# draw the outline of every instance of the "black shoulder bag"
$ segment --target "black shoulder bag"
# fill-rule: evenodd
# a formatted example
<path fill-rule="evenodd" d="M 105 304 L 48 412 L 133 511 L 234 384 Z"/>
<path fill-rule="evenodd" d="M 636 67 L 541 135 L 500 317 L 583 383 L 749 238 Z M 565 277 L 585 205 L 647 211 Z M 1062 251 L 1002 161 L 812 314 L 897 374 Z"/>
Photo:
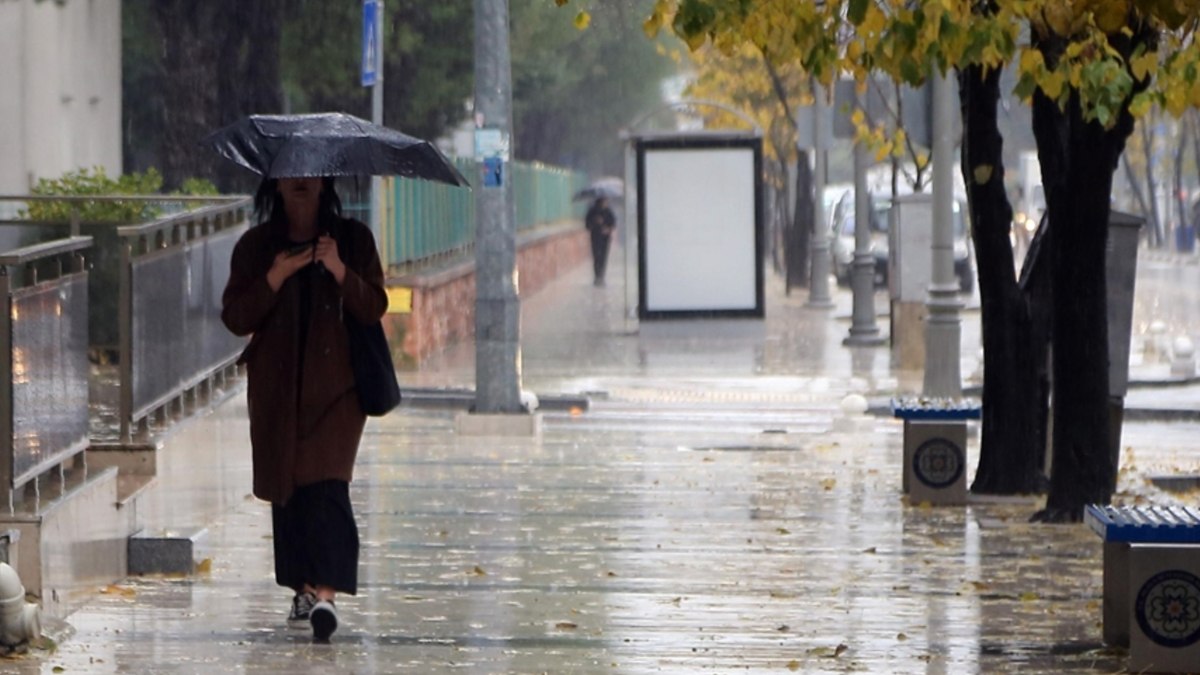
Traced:
<path fill-rule="evenodd" d="M 380 321 L 365 326 L 348 312 L 343 311 L 343 319 L 349 336 L 350 354 L 358 395 L 363 412 L 369 416 L 384 416 L 401 402 L 401 395 L 389 345 Z M 338 237 L 338 249 L 344 263 L 350 251 L 344 249 L 345 237 Z"/>

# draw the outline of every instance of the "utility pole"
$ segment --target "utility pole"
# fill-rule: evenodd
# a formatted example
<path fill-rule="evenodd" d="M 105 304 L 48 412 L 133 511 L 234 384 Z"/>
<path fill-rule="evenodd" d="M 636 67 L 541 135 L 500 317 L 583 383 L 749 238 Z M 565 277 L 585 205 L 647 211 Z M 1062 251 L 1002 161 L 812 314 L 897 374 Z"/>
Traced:
<path fill-rule="evenodd" d="M 476 224 L 476 297 L 475 314 L 476 384 L 475 413 L 527 413 L 521 403 L 519 324 L 520 315 L 517 291 L 515 217 L 511 174 L 512 98 L 508 0 L 474 0 L 475 31 L 474 74 L 475 153 L 480 170 L 475 188 Z"/>
<path fill-rule="evenodd" d="M 935 73 L 932 77 L 932 180 L 933 196 L 932 275 L 927 298 L 928 319 L 925 330 L 926 353 L 923 394 L 930 397 L 960 398 L 962 394 L 961 373 L 961 328 L 959 286 L 953 267 L 953 196 L 955 98 L 951 81 L 946 75 Z"/>

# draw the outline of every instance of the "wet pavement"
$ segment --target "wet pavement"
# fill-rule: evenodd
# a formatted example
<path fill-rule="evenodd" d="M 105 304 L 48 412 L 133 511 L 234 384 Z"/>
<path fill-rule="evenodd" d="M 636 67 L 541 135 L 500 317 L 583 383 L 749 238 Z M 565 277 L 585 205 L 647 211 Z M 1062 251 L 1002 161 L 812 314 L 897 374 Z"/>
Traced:
<path fill-rule="evenodd" d="M 289 593 L 273 583 L 268 507 L 250 497 L 244 397 L 239 395 L 167 437 L 160 455 L 161 496 L 145 506 L 152 523 L 207 526 L 205 571 L 192 578 L 134 577 L 102 590 L 63 624 L 48 627 L 58 648 L 0 662 L 0 672 L 167 673 L 720 673 L 741 672 L 1000 673 L 1123 672 L 1127 657 L 1100 642 L 1101 544 L 1084 525 L 1028 525 L 1036 500 L 975 501 L 965 508 L 909 505 L 900 492 L 901 423 L 873 415 L 839 426 L 840 402 L 850 392 L 877 399 L 920 388 L 920 375 L 893 369 L 888 349 L 842 347 L 849 325 L 850 292 L 836 288 L 834 310 L 809 309 L 804 289 L 786 295 L 778 278 L 768 272 L 766 320 L 759 322 L 661 322 L 634 332 L 626 319 L 619 256 L 609 287 L 593 288 L 586 264 L 522 303 L 523 383 L 533 393 L 587 395 L 588 410 L 546 410 L 540 439 L 456 436 L 453 410 L 410 405 L 368 424 L 352 494 L 362 536 L 361 593 L 337 601 L 343 624 L 331 645 L 311 645 L 308 633 L 285 627 Z M 1200 473 L 1200 423 L 1148 417 L 1126 423 L 1119 499 L 1196 503 L 1198 494 L 1163 493 L 1146 480 L 1155 472 Z M 472 387 L 474 347 L 462 345 L 401 376 L 406 388 Z M 1142 409 L 1200 410 L 1200 386 L 1182 383 L 1134 388 L 1126 402 Z M 963 314 L 962 371 L 967 385 L 978 380 L 978 299 Z M 1162 362 L 1145 356 L 1135 335 L 1134 381 L 1162 381 Z M 196 499 L 215 494 L 207 511 L 171 505 L 175 489 Z M 1135 332 L 1154 311 L 1183 314 L 1151 304 L 1135 310 Z M 1198 320 L 1172 328 L 1199 336 Z M 886 295 L 876 302 L 886 334 Z M 972 428 L 969 465 L 973 468 L 977 429 Z"/>

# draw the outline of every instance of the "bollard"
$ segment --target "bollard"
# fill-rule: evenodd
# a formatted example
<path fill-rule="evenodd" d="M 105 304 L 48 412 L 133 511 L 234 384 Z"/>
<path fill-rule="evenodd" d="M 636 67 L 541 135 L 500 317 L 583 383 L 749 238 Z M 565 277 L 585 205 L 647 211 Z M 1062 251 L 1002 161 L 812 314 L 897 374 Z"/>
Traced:
<path fill-rule="evenodd" d="M 1196 372 L 1196 366 L 1194 352 L 1194 346 L 1190 338 L 1186 336 L 1179 336 L 1173 341 L 1171 355 L 1171 374 L 1176 377 L 1187 378 L 1195 376 Z"/>
<path fill-rule="evenodd" d="M 859 394 L 848 394 L 842 400 L 840 404 L 841 415 L 833 419 L 833 432 L 854 433 L 870 429 L 873 421 L 865 416 L 869 406 L 866 398 Z"/>
<path fill-rule="evenodd" d="M 25 590 L 15 570 L 6 563 L 0 563 L 0 644 L 10 648 L 25 644 L 41 637 L 40 611 L 37 605 L 25 602 Z"/>
<path fill-rule="evenodd" d="M 967 421 L 981 418 L 981 405 L 976 401 L 965 399 L 931 399 L 922 397 L 915 399 L 892 399 L 893 416 L 904 421 L 904 443 L 902 489 L 912 504 L 929 503 L 933 505 L 961 505 L 966 503 Z"/>

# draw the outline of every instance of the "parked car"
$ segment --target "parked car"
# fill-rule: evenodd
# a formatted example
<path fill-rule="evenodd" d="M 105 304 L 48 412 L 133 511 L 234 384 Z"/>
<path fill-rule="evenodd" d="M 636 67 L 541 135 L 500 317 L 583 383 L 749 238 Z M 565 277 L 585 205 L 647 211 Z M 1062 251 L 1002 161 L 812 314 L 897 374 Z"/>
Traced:
<path fill-rule="evenodd" d="M 856 242 L 855 241 L 856 223 L 854 190 L 845 192 L 834 208 L 833 217 L 831 249 L 833 271 L 839 285 L 848 286 L 851 280 L 851 271 Z M 875 261 L 874 275 L 876 286 L 887 285 L 888 257 L 888 221 L 890 206 L 890 199 L 877 199 L 872 197 L 870 230 L 871 234 L 871 246 Z"/>
<path fill-rule="evenodd" d="M 839 285 L 848 286 L 851 280 L 855 241 L 856 220 L 855 216 L 854 191 L 850 190 L 844 193 L 833 209 L 831 252 L 833 271 Z M 888 282 L 888 229 L 890 220 L 891 198 L 871 195 L 871 248 L 874 260 L 874 280 L 876 286 L 886 286 Z M 975 277 L 972 250 L 967 225 L 965 204 L 960 200 L 955 200 L 953 208 L 954 228 L 954 266 L 961 293 L 969 293 L 974 289 Z"/>

